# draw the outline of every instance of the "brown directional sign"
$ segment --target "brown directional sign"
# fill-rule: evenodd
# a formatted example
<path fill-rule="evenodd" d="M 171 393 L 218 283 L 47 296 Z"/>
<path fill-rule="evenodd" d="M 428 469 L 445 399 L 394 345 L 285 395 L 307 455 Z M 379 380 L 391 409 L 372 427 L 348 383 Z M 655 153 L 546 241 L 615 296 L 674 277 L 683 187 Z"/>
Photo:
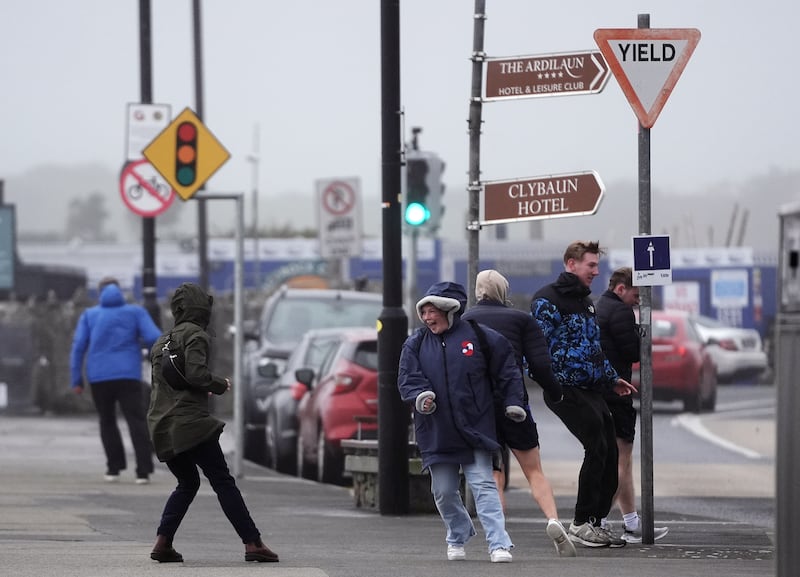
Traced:
<path fill-rule="evenodd" d="M 571 216 L 590 215 L 596 212 L 602 198 L 605 188 L 598 174 L 592 170 L 578 173 L 545 176 L 511 180 L 483 182 L 483 218 L 480 224 L 494 224 Z"/>
<path fill-rule="evenodd" d="M 530 56 L 521 56 L 505 58 L 487 58 L 486 65 L 484 101 L 497 100 L 598 93 L 604 88 L 609 76 L 609 69 L 600 51 L 591 51 Z"/>

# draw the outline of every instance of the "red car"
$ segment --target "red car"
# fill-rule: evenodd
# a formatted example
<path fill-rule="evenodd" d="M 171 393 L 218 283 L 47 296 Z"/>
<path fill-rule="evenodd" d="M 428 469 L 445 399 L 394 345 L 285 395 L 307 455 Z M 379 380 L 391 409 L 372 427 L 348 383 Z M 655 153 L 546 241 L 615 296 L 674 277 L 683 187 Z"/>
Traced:
<path fill-rule="evenodd" d="M 652 310 L 652 337 L 653 399 L 666 401 L 681 400 L 684 406 L 684 410 L 692 412 L 711 411 L 715 409 L 717 393 L 717 372 L 712 356 L 694 325 L 693 319 L 687 312 L 675 310 Z M 639 388 L 639 365 L 635 364 L 633 377 L 634 383 Z"/>
<path fill-rule="evenodd" d="M 295 391 L 301 396 L 297 411 L 299 426 L 297 445 L 298 476 L 329 483 L 342 484 L 343 478 L 344 455 L 340 444 L 343 439 L 362 438 L 377 438 L 378 393 L 377 380 L 378 371 L 377 334 L 376 329 L 348 328 L 336 333 L 338 342 L 320 369 L 318 377 L 313 370 L 298 370 L 295 374 L 298 382 Z"/>

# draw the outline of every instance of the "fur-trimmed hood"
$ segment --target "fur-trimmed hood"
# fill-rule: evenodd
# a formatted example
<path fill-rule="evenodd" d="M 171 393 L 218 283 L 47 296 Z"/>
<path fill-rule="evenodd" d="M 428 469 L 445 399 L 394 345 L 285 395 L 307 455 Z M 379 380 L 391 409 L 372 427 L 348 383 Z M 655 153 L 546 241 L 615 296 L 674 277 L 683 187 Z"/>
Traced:
<path fill-rule="evenodd" d="M 423 305 L 430 303 L 440 310 L 447 313 L 448 322 L 451 328 L 454 324 L 454 321 L 462 315 L 465 309 L 467 300 L 466 292 L 463 286 L 454 282 L 447 281 L 434 284 L 429 288 L 424 297 L 417 302 L 416 309 L 419 318 L 422 320 L 421 310 Z"/>

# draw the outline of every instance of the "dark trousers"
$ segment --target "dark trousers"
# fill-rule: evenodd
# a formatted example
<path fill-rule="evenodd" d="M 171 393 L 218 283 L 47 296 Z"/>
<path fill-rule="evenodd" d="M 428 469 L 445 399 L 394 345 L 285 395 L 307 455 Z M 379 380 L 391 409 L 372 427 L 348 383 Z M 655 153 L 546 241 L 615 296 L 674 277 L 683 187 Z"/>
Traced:
<path fill-rule="evenodd" d="M 569 430 L 580 442 L 584 449 L 584 459 L 579 473 L 577 501 L 575 508 L 574 521 L 576 525 L 582 524 L 592 519 L 597 523 L 609 514 L 618 485 L 618 452 L 613 418 L 601 393 L 565 385 L 563 401 L 553 405 L 544 394 L 547 406 L 559 417 Z"/>
<path fill-rule="evenodd" d="M 125 450 L 117 420 L 117 403 L 127 423 L 136 459 L 136 477 L 146 477 L 154 471 L 152 449 L 146 422 L 146 411 L 144 406 L 142 382 L 135 380 L 115 380 L 90 383 L 91 393 L 99 418 L 100 435 L 107 460 L 107 469 L 109 473 L 116 474 L 125 469 L 127 465 Z"/>
<path fill-rule="evenodd" d="M 201 481 L 197 467 L 201 468 L 217 497 L 223 511 L 241 539 L 243 543 L 251 543 L 260 539 L 260 534 L 251 517 L 233 477 L 231 476 L 217 436 L 167 461 L 166 465 L 178 480 L 178 485 L 168 499 L 164 507 L 157 533 L 172 540 L 200 487 Z"/>

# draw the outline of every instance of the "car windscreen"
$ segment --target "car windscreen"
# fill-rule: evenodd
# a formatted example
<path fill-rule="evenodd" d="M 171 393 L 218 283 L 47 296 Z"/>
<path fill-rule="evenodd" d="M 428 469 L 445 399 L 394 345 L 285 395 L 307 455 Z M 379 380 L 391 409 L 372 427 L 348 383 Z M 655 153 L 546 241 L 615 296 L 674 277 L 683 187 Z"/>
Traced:
<path fill-rule="evenodd" d="M 276 305 L 265 332 L 267 340 L 277 343 L 297 343 L 307 331 L 314 329 L 357 326 L 374 327 L 382 306 L 381 301 L 370 301 L 319 299 L 284 299 Z"/>
<path fill-rule="evenodd" d="M 729 326 L 717 320 L 707 316 L 697 315 L 695 318 L 695 322 L 700 326 L 706 328 L 730 328 Z"/>
<path fill-rule="evenodd" d="M 378 367 L 378 362 L 377 341 L 365 341 L 358 344 L 355 352 L 353 362 L 358 365 L 371 370 L 377 371 Z"/>

